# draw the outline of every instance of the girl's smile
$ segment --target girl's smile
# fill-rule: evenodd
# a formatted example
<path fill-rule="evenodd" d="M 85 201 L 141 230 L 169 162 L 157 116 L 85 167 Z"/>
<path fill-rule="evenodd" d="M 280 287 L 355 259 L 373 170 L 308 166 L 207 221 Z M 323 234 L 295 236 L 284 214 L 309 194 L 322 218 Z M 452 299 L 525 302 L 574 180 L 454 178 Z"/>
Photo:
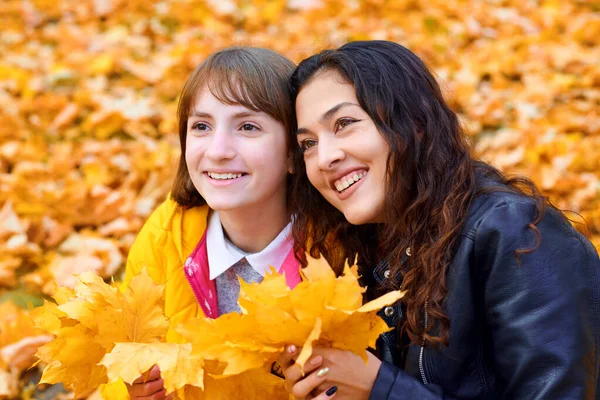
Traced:
<path fill-rule="evenodd" d="M 210 171 L 203 174 L 206 180 L 211 184 L 215 186 L 226 186 L 236 184 L 244 181 L 244 178 L 249 177 L 249 174 L 235 171 L 231 172 L 221 171 L 219 172 Z"/>

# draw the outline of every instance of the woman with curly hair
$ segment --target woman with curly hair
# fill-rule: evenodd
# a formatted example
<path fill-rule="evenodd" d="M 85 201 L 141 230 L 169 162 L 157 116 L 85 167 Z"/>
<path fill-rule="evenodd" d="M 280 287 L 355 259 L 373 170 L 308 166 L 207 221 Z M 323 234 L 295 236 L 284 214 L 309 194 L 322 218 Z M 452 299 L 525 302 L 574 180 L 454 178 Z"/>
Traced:
<path fill-rule="evenodd" d="M 455 113 L 448 106 L 433 75 L 418 57 L 400 45 L 384 41 L 349 43 L 336 50 L 326 50 L 301 62 L 291 79 L 297 117 L 297 151 L 295 155 L 293 197 L 297 207 L 293 228 L 297 249 L 304 248 L 313 256 L 324 255 L 339 274 L 346 259 L 358 258 L 368 299 L 398 288 L 408 292 L 399 304 L 383 309 L 380 314 L 393 330 L 381 336 L 367 363 L 351 352 L 317 347 L 302 373 L 294 361 L 300 350 L 291 346 L 280 356 L 288 390 L 299 399 L 343 398 L 348 399 L 592 399 L 598 395 L 600 328 L 600 262 L 596 250 L 527 178 L 509 178 L 473 156 Z"/>

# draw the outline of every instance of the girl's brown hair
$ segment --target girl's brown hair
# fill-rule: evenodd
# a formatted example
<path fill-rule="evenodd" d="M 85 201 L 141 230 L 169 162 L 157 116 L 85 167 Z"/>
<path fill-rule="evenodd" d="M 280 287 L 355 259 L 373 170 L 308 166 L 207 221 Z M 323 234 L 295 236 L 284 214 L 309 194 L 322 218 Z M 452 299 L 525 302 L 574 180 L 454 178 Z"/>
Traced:
<path fill-rule="evenodd" d="M 400 45 L 384 41 L 351 42 L 336 50 L 326 50 L 301 62 L 291 79 L 291 88 L 295 99 L 301 88 L 322 71 L 334 71 L 354 87 L 359 104 L 367 112 L 390 147 L 387 162 L 385 197 L 386 224 L 350 225 L 343 214 L 326 201 L 308 180 L 301 150 L 297 148 L 293 156 L 294 178 L 293 196 L 296 212 L 293 228 L 296 250 L 304 247 L 313 258 L 323 253 L 337 273 L 341 272 L 345 258 L 353 261 L 357 256 L 364 276 L 372 273 L 372 268 L 385 257 L 390 266 L 391 276 L 402 277 L 402 289 L 410 292 L 402 300 L 406 306 L 406 319 L 402 326 L 413 342 L 420 343 L 423 338 L 433 345 L 447 344 L 450 322 L 442 305 L 448 292 L 446 275 L 470 206 L 474 198 L 483 192 L 508 191 L 530 197 L 537 206 L 537 218 L 528 225 L 537 235 L 539 244 L 540 233 L 535 225 L 542 219 L 548 203 L 531 181 L 525 178 L 507 178 L 494 168 L 473 158 L 457 117 L 444 100 L 439 85 L 425 64 L 414 54 Z M 397 289 L 400 281 L 389 278 L 383 290 Z M 427 309 L 430 323 L 425 327 L 422 322 L 423 312 Z M 531 252 L 535 248 L 517 250 L 515 256 Z M 409 247 L 411 256 L 406 266 L 403 261 Z"/>
<path fill-rule="evenodd" d="M 264 112 L 278 121 L 283 123 L 287 130 L 289 143 L 293 134 L 292 128 L 294 119 L 292 102 L 288 84 L 289 79 L 295 68 L 295 64 L 283 56 L 268 49 L 247 47 L 232 47 L 212 54 L 194 70 L 185 83 L 178 105 L 178 125 L 181 153 L 177 172 L 172 189 L 171 196 L 180 205 L 191 207 L 207 204 L 192 183 L 186 164 L 185 157 L 188 116 L 195 103 L 196 97 L 201 89 L 205 87 L 218 99 L 225 104 L 240 105 L 257 112 Z"/>

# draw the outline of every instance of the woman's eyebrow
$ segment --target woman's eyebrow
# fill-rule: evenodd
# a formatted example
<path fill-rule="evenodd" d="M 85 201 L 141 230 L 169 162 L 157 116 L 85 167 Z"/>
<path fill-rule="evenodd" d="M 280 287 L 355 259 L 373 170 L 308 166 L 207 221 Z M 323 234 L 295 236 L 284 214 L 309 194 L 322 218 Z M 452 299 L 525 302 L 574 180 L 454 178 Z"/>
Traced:
<path fill-rule="evenodd" d="M 341 102 L 331 108 L 322 115 L 319 119 L 319 123 L 325 125 L 328 121 L 328 120 L 332 118 L 335 113 L 344 107 L 353 106 L 360 107 L 358 104 L 350 102 Z M 306 128 L 301 127 L 297 129 L 296 134 L 297 135 L 310 133 L 311 131 Z"/>
<path fill-rule="evenodd" d="M 311 131 L 309 129 L 305 128 L 298 128 L 296 131 L 296 136 L 303 134 L 309 134 Z"/>
<path fill-rule="evenodd" d="M 351 102 L 342 102 L 334 106 L 324 113 L 319 120 L 320 124 L 325 124 L 334 114 L 342 108 L 344 107 L 351 106 L 355 106 L 360 107 L 359 105 Z"/>

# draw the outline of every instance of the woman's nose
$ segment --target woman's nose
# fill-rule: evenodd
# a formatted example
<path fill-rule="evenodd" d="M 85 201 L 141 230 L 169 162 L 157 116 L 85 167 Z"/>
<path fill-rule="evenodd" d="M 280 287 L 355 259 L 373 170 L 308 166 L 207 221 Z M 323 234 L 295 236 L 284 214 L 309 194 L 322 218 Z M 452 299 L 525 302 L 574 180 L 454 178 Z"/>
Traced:
<path fill-rule="evenodd" d="M 345 158 L 345 152 L 339 147 L 339 143 L 336 141 L 335 137 L 331 138 L 321 139 L 317 147 L 318 157 L 318 165 L 319 169 L 324 171 L 331 170 L 337 164 Z"/>

